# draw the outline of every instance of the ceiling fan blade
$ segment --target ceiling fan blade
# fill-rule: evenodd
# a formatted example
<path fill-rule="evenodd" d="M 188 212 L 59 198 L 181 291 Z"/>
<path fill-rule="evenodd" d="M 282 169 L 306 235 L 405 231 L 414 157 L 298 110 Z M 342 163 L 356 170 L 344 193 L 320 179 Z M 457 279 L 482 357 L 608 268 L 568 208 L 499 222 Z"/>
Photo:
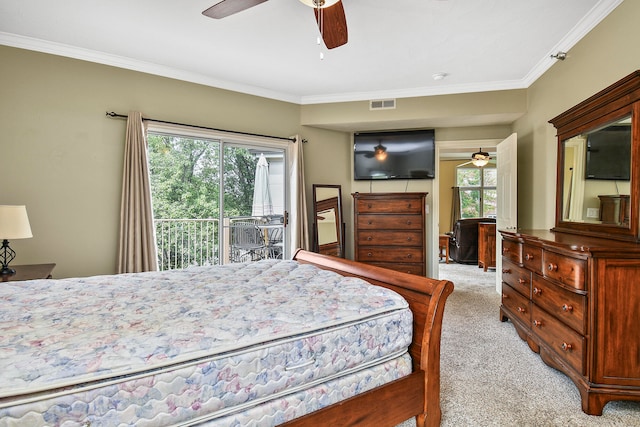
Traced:
<path fill-rule="evenodd" d="M 223 0 L 218 3 L 203 11 L 202 14 L 211 18 L 220 19 L 247 9 L 269 0 Z"/>
<path fill-rule="evenodd" d="M 341 1 L 338 1 L 337 3 L 329 7 L 320 9 L 314 8 L 315 17 L 327 49 L 332 49 L 346 44 L 348 40 L 347 24 L 344 9 Z"/>

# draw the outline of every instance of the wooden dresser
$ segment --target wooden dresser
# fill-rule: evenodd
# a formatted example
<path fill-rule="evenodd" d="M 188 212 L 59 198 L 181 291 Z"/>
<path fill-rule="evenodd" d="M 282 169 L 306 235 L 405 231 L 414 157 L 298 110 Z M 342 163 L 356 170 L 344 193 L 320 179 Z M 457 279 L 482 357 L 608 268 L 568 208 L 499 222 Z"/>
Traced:
<path fill-rule="evenodd" d="M 494 223 L 483 222 L 478 224 L 478 266 L 487 271 L 488 268 L 496 268 L 496 224 Z"/>
<path fill-rule="evenodd" d="M 549 365 L 565 373 L 576 385 L 581 395 L 583 412 L 592 415 L 601 415 L 604 405 L 611 400 L 640 400 L 640 244 L 547 231 L 501 232 L 503 238 L 502 261 L 502 301 L 500 316 L 502 321 L 510 319 L 519 335 Z"/>
<path fill-rule="evenodd" d="M 426 276 L 425 218 L 425 200 L 427 193 L 353 193 L 354 203 L 355 257 L 356 261 L 364 262 L 399 271 Z"/>

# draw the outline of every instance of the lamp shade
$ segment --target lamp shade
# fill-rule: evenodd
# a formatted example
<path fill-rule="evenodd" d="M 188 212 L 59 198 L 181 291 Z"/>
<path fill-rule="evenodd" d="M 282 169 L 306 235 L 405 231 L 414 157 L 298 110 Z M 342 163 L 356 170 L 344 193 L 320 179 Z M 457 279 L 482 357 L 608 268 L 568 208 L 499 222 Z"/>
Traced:
<path fill-rule="evenodd" d="M 0 239 L 7 240 L 29 238 L 33 237 L 28 218 L 26 208 L 24 205 L 0 205 Z"/>

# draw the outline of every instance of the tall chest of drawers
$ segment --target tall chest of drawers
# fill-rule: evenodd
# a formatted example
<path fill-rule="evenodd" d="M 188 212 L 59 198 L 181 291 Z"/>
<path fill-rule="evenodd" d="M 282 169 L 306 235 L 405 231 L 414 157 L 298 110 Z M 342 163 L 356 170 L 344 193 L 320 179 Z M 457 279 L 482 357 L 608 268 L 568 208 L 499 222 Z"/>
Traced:
<path fill-rule="evenodd" d="M 611 400 L 640 400 L 640 245 L 546 231 L 513 232 L 501 231 L 503 239 L 502 262 L 502 300 L 500 315 L 502 321 L 511 320 L 519 336 L 527 342 L 532 350 L 539 353 L 544 362 L 569 376 L 580 392 L 583 412 L 592 415 L 601 415 L 604 405 Z"/>
<path fill-rule="evenodd" d="M 399 271 L 426 276 L 425 220 L 425 201 L 427 193 L 353 193 L 354 202 L 355 260 Z"/>

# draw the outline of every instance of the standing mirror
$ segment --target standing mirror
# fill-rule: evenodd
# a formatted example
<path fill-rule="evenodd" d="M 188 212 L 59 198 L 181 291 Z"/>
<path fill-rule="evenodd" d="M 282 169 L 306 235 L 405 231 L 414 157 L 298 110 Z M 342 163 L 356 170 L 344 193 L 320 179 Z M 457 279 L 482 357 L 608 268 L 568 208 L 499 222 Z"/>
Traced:
<path fill-rule="evenodd" d="M 344 257 L 344 229 L 341 194 L 341 185 L 327 185 L 313 184 L 313 205 L 314 209 L 313 230 L 313 251 L 323 254 L 340 257 Z"/>

